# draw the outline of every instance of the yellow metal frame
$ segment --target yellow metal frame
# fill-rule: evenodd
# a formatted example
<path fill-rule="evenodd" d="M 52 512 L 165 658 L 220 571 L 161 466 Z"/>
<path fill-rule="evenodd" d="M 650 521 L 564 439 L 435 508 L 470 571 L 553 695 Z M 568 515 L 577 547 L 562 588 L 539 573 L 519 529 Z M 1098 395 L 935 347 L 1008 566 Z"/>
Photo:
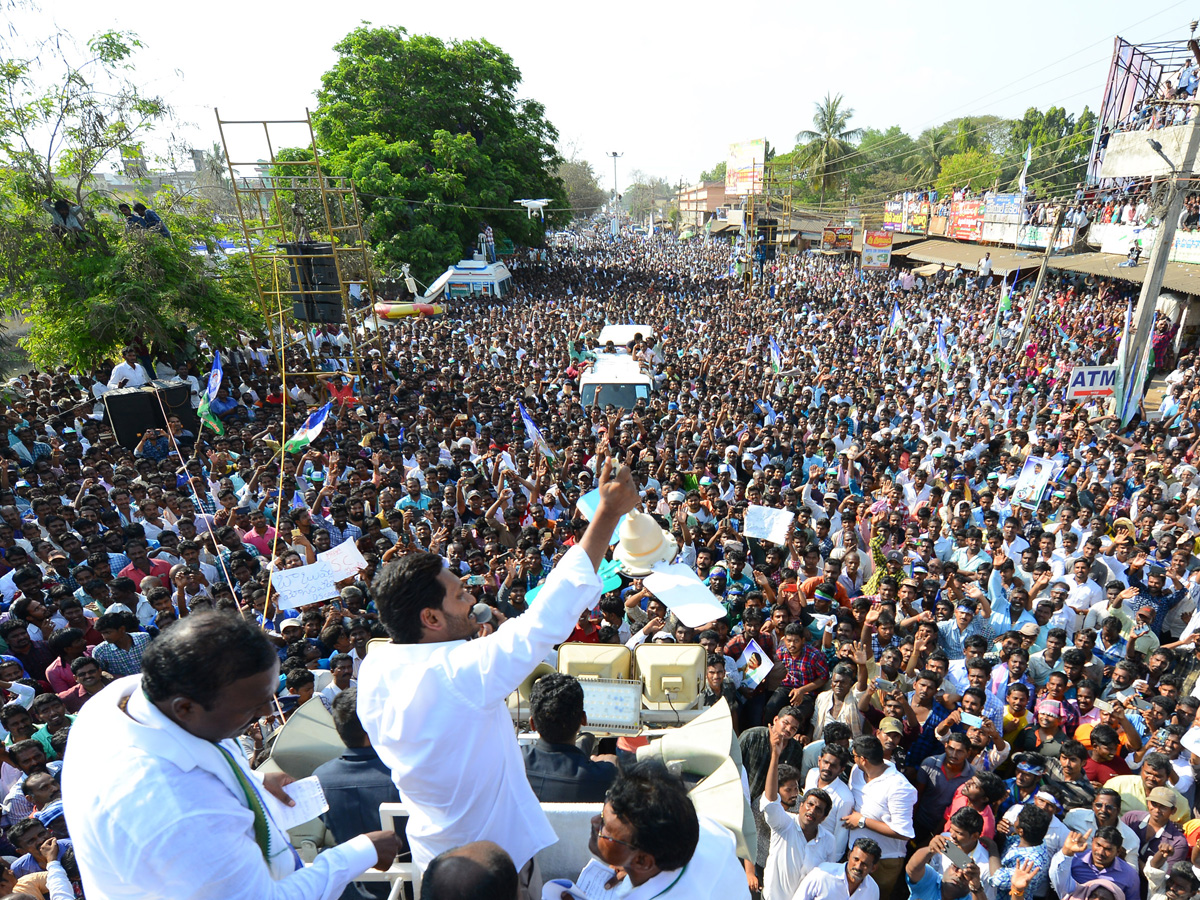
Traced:
<path fill-rule="evenodd" d="M 777 216 L 780 222 L 781 233 L 788 234 L 792 231 L 793 201 L 793 189 L 795 181 L 795 169 L 790 165 L 785 176 L 781 167 L 772 160 L 764 163 L 761 194 L 749 193 L 746 197 L 744 217 L 747 240 L 748 260 L 743 276 L 743 288 L 748 292 L 752 285 L 753 252 L 757 242 L 757 219 L 759 215 L 769 218 Z M 752 187 L 755 181 L 751 178 Z"/>
<path fill-rule="evenodd" d="M 243 234 L 272 350 L 282 375 L 300 376 L 332 375 L 338 373 L 305 371 L 294 367 L 289 370 L 288 353 L 292 346 L 285 331 L 285 311 L 291 303 L 292 290 L 280 286 L 278 275 L 281 265 L 290 273 L 287 254 L 277 245 L 307 239 L 331 244 L 331 253 L 311 255 L 313 259 L 332 259 L 338 280 L 338 290 L 305 291 L 310 294 L 339 294 L 346 324 L 350 325 L 352 369 L 348 374 L 363 376 L 364 366 L 349 296 L 350 284 L 363 284 L 368 294 L 377 342 L 381 342 L 378 317 L 374 313 L 376 294 L 369 248 L 355 185 L 350 178 L 323 173 L 309 110 L 301 120 L 225 120 L 215 111 Z M 262 166 L 264 160 L 240 161 L 232 157 L 228 132 L 236 128 L 261 129 L 267 145 L 268 157 L 264 162 L 276 171 L 282 168 L 295 172 L 287 175 L 247 176 L 238 174 L 237 167 Z M 310 160 L 281 160 L 277 158 L 271 127 L 303 125 L 307 129 Z M 280 197 L 280 191 L 319 196 L 323 220 L 300 225 Z M 344 271 L 353 256 L 361 261 L 362 280 L 349 280 Z"/>

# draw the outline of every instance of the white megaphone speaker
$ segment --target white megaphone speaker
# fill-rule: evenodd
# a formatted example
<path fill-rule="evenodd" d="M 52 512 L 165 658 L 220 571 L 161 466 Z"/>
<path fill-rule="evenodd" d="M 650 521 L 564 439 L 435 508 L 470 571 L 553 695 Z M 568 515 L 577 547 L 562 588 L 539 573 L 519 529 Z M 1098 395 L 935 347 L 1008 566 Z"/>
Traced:
<path fill-rule="evenodd" d="M 698 813 L 722 824 L 735 835 L 739 858 L 754 860 L 756 851 L 757 833 L 749 801 L 748 786 L 744 778 L 739 744 L 733 729 L 731 711 L 723 698 L 685 726 L 665 732 L 664 736 L 637 750 L 637 759 L 659 759 L 674 771 L 678 771 L 690 780 L 700 779 L 689 792 Z"/>
<path fill-rule="evenodd" d="M 738 857 L 747 860 L 755 860 L 757 850 L 757 831 L 748 799 L 741 769 L 732 759 L 727 759 L 717 770 L 705 778 L 690 791 L 689 795 L 698 814 L 717 822 L 730 830 L 735 837 Z"/>
<path fill-rule="evenodd" d="M 340 756 L 346 749 L 336 731 L 332 717 L 319 696 L 315 696 L 293 712 L 275 736 L 270 759 L 284 771 L 298 779 L 310 776 L 317 767 Z"/>
<path fill-rule="evenodd" d="M 535 682 L 545 674 L 553 673 L 557 670 L 547 663 L 540 663 L 507 699 L 507 704 L 510 709 L 525 709 L 528 716 L 532 688 Z"/>

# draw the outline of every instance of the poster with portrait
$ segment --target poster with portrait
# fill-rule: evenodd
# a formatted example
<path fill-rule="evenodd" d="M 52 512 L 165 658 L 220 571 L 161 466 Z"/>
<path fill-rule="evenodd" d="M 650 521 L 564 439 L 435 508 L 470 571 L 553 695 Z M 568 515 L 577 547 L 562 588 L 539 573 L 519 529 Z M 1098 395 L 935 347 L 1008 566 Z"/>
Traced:
<path fill-rule="evenodd" d="M 771 658 L 755 640 L 750 640 L 739 657 L 736 663 L 743 676 L 743 685 L 754 689 L 765 679 L 772 669 L 774 664 Z"/>
<path fill-rule="evenodd" d="M 1030 456 L 1026 460 L 1019 475 L 1015 488 L 1012 501 L 1014 505 L 1033 510 L 1038 507 L 1054 472 L 1055 462 L 1048 458 Z"/>

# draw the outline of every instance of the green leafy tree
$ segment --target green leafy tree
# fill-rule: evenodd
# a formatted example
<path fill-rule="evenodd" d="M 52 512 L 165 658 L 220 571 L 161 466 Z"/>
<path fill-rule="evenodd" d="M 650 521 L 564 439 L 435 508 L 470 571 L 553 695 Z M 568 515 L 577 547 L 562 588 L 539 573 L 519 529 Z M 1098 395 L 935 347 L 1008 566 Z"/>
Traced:
<path fill-rule="evenodd" d="M 942 160 L 936 184 L 936 188 L 940 196 L 946 196 L 952 193 L 954 189 L 970 186 L 973 191 L 981 191 L 995 187 L 1000 177 L 1002 166 L 1001 160 L 993 154 L 975 149 L 949 155 Z"/>
<path fill-rule="evenodd" d="M 652 212 L 661 210 L 665 215 L 675 195 L 675 188 L 662 178 L 649 176 L 637 169 L 630 174 L 635 181 L 623 191 L 623 204 L 635 222 L 644 219 Z"/>
<path fill-rule="evenodd" d="M 912 153 L 909 158 L 907 168 L 914 181 L 916 189 L 929 188 L 936 180 L 943 160 L 953 152 L 952 138 L 943 126 L 924 130 L 918 138 Z"/>
<path fill-rule="evenodd" d="M 259 322 L 244 260 L 204 252 L 228 232 L 203 205 L 163 197 L 160 212 L 172 235 L 128 230 L 97 174 L 105 166 L 115 166 L 119 151 L 139 149 L 143 137 L 170 115 L 163 99 L 149 95 L 128 77 L 140 42 L 132 35 L 110 30 L 78 47 L 65 33 L 41 43 L 26 56 L 14 55 L 0 63 L 0 310 L 26 317 L 32 330 L 21 342 L 37 365 L 87 369 L 114 357 L 121 346 L 135 339 L 169 353 L 185 350 L 193 333 L 203 329 L 218 339 L 230 339 L 239 327 L 255 327 Z M 44 204 L 59 198 L 78 208 L 75 217 L 83 230 L 54 230 Z"/>
<path fill-rule="evenodd" d="M 574 158 L 560 162 L 556 174 L 564 185 L 572 213 L 577 217 L 586 218 L 607 202 L 609 195 L 601 186 L 590 162 Z"/>
<path fill-rule="evenodd" d="M 699 177 L 699 182 L 706 182 L 717 181 L 724 182 L 726 177 L 726 172 L 727 162 L 723 159 L 710 169 L 701 173 Z"/>
<path fill-rule="evenodd" d="M 820 188 L 820 205 L 824 206 L 826 192 L 839 184 L 844 159 L 853 152 L 854 144 L 862 135 L 862 129 L 848 127 L 855 110 L 844 106 L 842 94 L 834 96 L 827 94 L 823 101 L 814 104 L 813 129 L 800 131 L 796 136 L 797 143 L 803 145 L 802 161 L 808 166 Z"/>
<path fill-rule="evenodd" d="M 845 159 L 851 192 L 868 197 L 892 194 L 906 189 L 911 183 L 906 171 L 908 161 L 914 151 L 915 143 L 899 126 L 892 126 L 885 131 L 871 128 L 865 128 L 854 154 Z"/>
<path fill-rule="evenodd" d="M 325 166 L 332 174 L 353 176 L 370 219 L 370 234 L 381 267 L 390 269 L 409 262 L 416 277 L 429 282 L 473 245 L 481 221 L 487 220 L 496 234 L 524 244 L 541 244 L 545 228 L 566 224 L 571 218 L 566 188 L 556 172 L 562 160 L 556 148 L 557 133 L 537 101 L 515 97 L 522 75 L 508 54 L 483 39 L 445 42 L 433 36 L 409 35 L 404 28 L 363 26 L 354 30 L 334 47 L 340 58 L 323 76 L 314 121 Z M 514 203 L 523 198 L 550 198 L 544 222 Z"/>
<path fill-rule="evenodd" d="M 1084 178 L 1089 154 L 1096 127 L 1096 116 L 1086 106 L 1077 118 L 1060 107 L 1052 107 L 1044 112 L 1032 107 L 1028 109 L 1023 117 L 1011 124 L 1011 152 L 1002 177 L 1015 188 L 1023 165 L 1023 155 L 1027 146 L 1032 145 L 1033 151 L 1027 181 L 1029 188 L 1036 194 L 1046 195 L 1072 188 Z"/>

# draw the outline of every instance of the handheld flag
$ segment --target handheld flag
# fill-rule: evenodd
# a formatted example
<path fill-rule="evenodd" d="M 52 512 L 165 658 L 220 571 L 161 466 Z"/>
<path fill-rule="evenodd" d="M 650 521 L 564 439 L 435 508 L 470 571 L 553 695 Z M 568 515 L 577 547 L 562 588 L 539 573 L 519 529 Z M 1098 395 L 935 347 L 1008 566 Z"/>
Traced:
<path fill-rule="evenodd" d="M 201 395 L 201 400 L 196 412 L 203 426 L 207 426 L 213 430 L 219 435 L 225 435 L 225 427 L 222 421 L 211 411 L 210 406 L 211 401 L 207 391 Z"/>
<path fill-rule="evenodd" d="M 206 387 L 202 394 L 197 412 L 203 426 L 209 427 L 219 435 L 225 435 L 225 427 L 222 421 L 210 409 L 211 402 L 216 398 L 223 376 L 219 350 L 215 356 L 212 370 L 209 376 Z"/>
<path fill-rule="evenodd" d="M 944 374 L 949 371 L 950 365 L 950 360 L 948 350 L 943 333 L 943 324 L 939 320 L 937 329 L 936 348 L 938 363 Z"/>
<path fill-rule="evenodd" d="M 902 327 L 903 319 L 898 302 L 894 301 L 893 308 L 888 324 L 887 335 L 892 336 Z"/>
<path fill-rule="evenodd" d="M 532 440 L 535 448 L 551 462 L 557 462 L 557 457 L 546 441 L 540 430 L 529 415 L 522 403 L 518 402 L 519 412 L 528 437 Z"/>
<path fill-rule="evenodd" d="M 778 344 L 774 336 L 770 336 L 770 352 L 771 364 L 773 371 L 777 373 L 781 371 L 783 366 L 782 353 Z"/>
<path fill-rule="evenodd" d="M 1129 357 L 1130 333 L 1133 316 L 1133 302 L 1131 297 L 1128 302 L 1124 318 L 1123 331 L 1116 350 L 1116 360 L 1118 368 L 1116 391 L 1114 398 L 1114 413 L 1118 416 L 1122 416 L 1125 409 L 1127 390 L 1131 383 L 1130 372 L 1131 361 Z"/>
<path fill-rule="evenodd" d="M 1019 177 L 1019 189 L 1022 194 L 1027 193 L 1027 184 L 1026 179 L 1032 155 L 1032 144 L 1029 143 L 1023 158 L 1023 167 Z"/>
<path fill-rule="evenodd" d="M 207 390 L 206 392 L 210 400 L 216 398 L 221 383 L 223 378 L 223 371 L 219 349 L 215 353 L 213 366 L 208 379 Z"/>
<path fill-rule="evenodd" d="M 332 407 L 331 401 L 309 415 L 303 426 L 286 441 L 283 448 L 284 452 L 296 452 L 309 446 L 320 434 Z"/>

